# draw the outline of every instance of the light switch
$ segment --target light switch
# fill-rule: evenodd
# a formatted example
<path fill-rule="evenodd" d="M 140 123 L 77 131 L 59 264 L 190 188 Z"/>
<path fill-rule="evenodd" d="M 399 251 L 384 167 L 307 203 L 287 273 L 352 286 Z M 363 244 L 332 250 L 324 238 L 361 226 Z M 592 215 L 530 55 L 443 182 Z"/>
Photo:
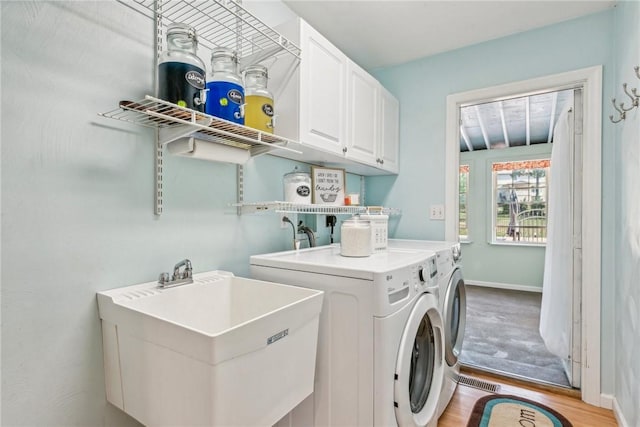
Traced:
<path fill-rule="evenodd" d="M 429 216 L 431 220 L 443 220 L 445 219 L 444 214 L 444 205 L 431 205 L 430 209 L 430 213 Z"/>

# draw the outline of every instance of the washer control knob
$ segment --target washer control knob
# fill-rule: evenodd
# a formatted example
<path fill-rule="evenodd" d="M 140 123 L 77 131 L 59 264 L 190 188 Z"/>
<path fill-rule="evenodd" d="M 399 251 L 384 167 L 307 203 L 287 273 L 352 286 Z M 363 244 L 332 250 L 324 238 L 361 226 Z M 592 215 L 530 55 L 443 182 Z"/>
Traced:
<path fill-rule="evenodd" d="M 418 269 L 418 277 L 420 281 L 420 282 L 424 284 L 426 281 L 425 277 L 424 276 L 424 267 L 422 266 L 421 265 Z"/>

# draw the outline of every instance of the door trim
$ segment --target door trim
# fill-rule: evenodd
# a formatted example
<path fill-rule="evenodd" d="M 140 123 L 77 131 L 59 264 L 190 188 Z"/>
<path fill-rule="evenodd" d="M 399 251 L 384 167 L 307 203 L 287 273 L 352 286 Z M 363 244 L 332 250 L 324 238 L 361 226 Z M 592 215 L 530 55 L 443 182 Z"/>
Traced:
<path fill-rule="evenodd" d="M 590 173 L 582 173 L 582 188 L 590 191 L 583 191 L 582 210 L 582 312 L 591 313 L 588 317 L 582 315 L 582 364 L 581 369 L 582 383 L 581 394 L 584 402 L 598 406 L 605 404 L 601 399 L 601 312 L 601 188 L 602 66 L 596 66 L 578 70 L 449 95 L 447 101 L 445 164 L 445 240 L 457 241 L 458 205 L 457 197 L 459 158 L 459 108 L 466 105 L 509 98 L 518 95 L 534 94 L 552 89 L 568 89 L 580 87 L 583 89 L 583 149 L 582 170 Z"/>

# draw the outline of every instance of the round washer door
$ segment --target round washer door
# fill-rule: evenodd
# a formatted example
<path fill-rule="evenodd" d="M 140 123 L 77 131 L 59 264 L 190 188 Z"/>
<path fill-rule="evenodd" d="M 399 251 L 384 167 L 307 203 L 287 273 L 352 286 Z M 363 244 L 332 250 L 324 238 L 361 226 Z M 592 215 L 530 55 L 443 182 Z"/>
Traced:
<path fill-rule="evenodd" d="M 444 298 L 443 312 L 444 324 L 444 344 L 445 360 L 449 366 L 454 366 L 458 361 L 458 357 L 462 348 L 463 341 L 466 322 L 466 294 L 464 281 L 460 269 L 456 268 L 451 275 Z"/>
<path fill-rule="evenodd" d="M 424 427 L 437 416 L 437 407 L 443 379 L 444 367 L 442 318 L 438 310 L 438 302 L 435 296 L 425 292 L 417 300 L 405 326 L 398 353 L 394 386 L 394 398 L 396 419 L 400 427 L 411 426 Z"/>

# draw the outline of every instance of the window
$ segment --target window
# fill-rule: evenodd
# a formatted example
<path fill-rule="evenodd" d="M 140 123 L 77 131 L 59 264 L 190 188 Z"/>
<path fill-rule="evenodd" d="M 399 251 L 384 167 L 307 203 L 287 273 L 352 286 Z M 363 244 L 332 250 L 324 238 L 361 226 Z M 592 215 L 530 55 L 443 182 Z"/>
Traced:
<path fill-rule="evenodd" d="M 492 163 L 493 192 L 494 196 L 494 213 L 493 242 L 505 242 L 545 244 L 547 233 L 547 209 L 550 160 L 545 158 L 540 160 L 514 161 Z"/>
<path fill-rule="evenodd" d="M 459 172 L 459 222 L 459 237 L 460 241 L 468 240 L 468 217 L 467 204 L 469 188 L 469 165 L 460 165 Z"/>

